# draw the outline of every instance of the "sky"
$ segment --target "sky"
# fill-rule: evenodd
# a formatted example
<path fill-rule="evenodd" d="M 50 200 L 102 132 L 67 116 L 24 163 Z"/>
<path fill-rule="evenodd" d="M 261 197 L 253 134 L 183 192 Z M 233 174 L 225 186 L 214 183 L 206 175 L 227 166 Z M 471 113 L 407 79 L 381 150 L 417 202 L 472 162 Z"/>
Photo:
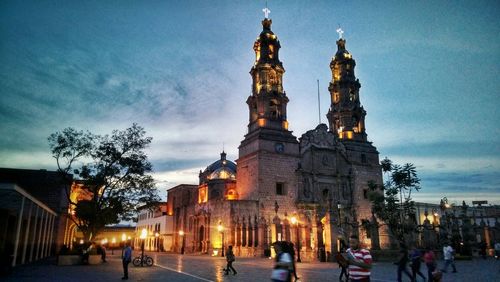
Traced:
<path fill-rule="evenodd" d="M 231 160 L 237 160 L 239 144 L 247 131 L 248 117 L 247 97 L 251 94 L 250 69 L 254 61 L 253 43 L 261 31 L 265 1 L 40 1 L 36 0 L 0 1 L 0 167 L 55 170 L 56 164 L 50 153 L 47 136 L 68 127 L 104 134 L 116 129 L 125 129 L 135 122 L 144 127 L 153 140 L 148 152 L 161 191 L 181 183 L 197 184 L 199 171 L 218 159 L 223 149 Z M 500 1 L 268 1 L 273 30 L 281 43 L 280 57 L 285 69 L 283 85 L 289 99 L 287 115 L 290 129 L 298 137 L 318 125 L 317 79 L 319 81 L 321 122 L 327 123 L 326 114 L 330 104 L 328 85 L 331 79 L 330 62 L 336 51 L 337 27 L 343 28 L 347 48 L 356 61 L 356 75 L 361 84 L 360 99 L 367 113 L 366 126 L 369 140 L 378 148 L 381 160 L 386 156 L 397 164 L 414 163 L 423 187 L 413 198 L 417 201 L 436 203 L 445 195 L 451 203 L 487 199 L 490 204 L 500 204 L 500 112 Z"/>

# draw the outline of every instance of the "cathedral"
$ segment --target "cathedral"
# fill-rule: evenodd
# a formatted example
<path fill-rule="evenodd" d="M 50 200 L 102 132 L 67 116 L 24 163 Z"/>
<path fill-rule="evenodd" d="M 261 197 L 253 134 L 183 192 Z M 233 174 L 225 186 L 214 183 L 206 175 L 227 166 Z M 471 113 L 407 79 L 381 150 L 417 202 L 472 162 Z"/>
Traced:
<path fill-rule="evenodd" d="M 298 258 L 305 261 L 328 260 L 342 248 L 351 234 L 358 234 L 362 243 L 370 249 L 388 248 L 390 241 L 386 229 L 380 228 L 367 197 L 368 183 L 382 184 L 382 173 L 378 151 L 367 139 L 365 124 L 366 112 L 360 102 L 360 83 L 355 74 L 355 61 L 346 48 L 346 40 L 341 37 L 337 42 L 337 49 L 330 64 L 332 78 L 328 88 L 332 100 L 327 116 L 329 125 L 321 124 L 296 138 L 288 128 L 287 111 L 288 99 L 282 81 L 285 70 L 279 56 L 280 42 L 271 29 L 272 20 L 266 17 L 262 22 L 262 31 L 254 43 L 255 61 L 250 70 L 252 81 L 251 94 L 246 101 L 249 113 L 248 131 L 240 145 L 238 159 L 234 162 L 227 159 L 223 151 L 219 159 L 199 173 L 199 185 L 179 185 L 168 190 L 167 213 L 173 216 L 173 250 L 177 252 L 219 254 L 231 244 L 237 256 L 273 256 L 271 244 L 276 241 L 284 240 L 293 242 L 298 251 Z"/>

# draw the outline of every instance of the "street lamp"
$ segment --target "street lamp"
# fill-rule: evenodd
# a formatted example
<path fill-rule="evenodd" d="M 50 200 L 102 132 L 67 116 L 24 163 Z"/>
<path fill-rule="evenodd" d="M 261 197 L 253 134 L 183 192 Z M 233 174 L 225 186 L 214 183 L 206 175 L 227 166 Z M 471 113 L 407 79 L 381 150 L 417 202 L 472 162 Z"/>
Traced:
<path fill-rule="evenodd" d="M 157 232 L 155 232 L 155 236 L 156 246 L 157 252 L 159 252 L 159 233 Z"/>
<path fill-rule="evenodd" d="M 179 236 L 183 237 L 182 238 L 181 253 L 182 254 L 184 254 L 185 238 L 184 235 L 185 235 L 183 230 L 180 230 L 179 232 Z"/>
<path fill-rule="evenodd" d="M 446 210 L 450 208 L 447 197 L 443 197 L 440 201 L 440 208 L 445 217 L 446 225 L 446 230 L 448 239 L 451 239 L 452 235 L 451 233 L 450 222 L 450 216 L 448 212 Z"/>
<path fill-rule="evenodd" d="M 340 229 L 342 226 L 342 219 L 341 214 L 342 204 L 339 202 L 337 202 L 337 206 L 339 214 L 339 224 L 338 222 Z"/>
<path fill-rule="evenodd" d="M 114 255 L 114 248 L 116 244 L 116 239 L 117 238 L 113 237 L 111 243 L 112 246 L 111 247 L 112 255 Z"/>
<path fill-rule="evenodd" d="M 143 266 L 144 256 L 144 248 L 145 240 L 147 236 L 148 233 L 146 229 L 144 227 L 141 231 L 140 240 L 141 238 L 141 266 Z"/>
<path fill-rule="evenodd" d="M 224 228 L 221 223 L 220 221 L 217 227 L 218 230 L 221 235 L 221 249 L 222 247 L 221 256 L 223 257 L 225 256 L 224 251 Z"/>
<path fill-rule="evenodd" d="M 297 262 L 301 262 L 300 251 L 300 240 L 299 235 L 300 237 L 299 227 L 299 223 L 296 217 L 294 215 L 291 219 L 292 224 L 296 226 L 297 244 L 296 243 L 297 251 Z"/>

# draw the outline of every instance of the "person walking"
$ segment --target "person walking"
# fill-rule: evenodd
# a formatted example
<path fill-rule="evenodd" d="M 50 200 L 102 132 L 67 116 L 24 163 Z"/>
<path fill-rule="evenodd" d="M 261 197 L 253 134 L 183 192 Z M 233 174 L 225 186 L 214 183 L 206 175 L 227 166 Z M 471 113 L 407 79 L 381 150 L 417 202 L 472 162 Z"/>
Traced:
<path fill-rule="evenodd" d="M 341 267 L 341 272 L 339 276 L 339 281 L 344 281 L 343 278 L 345 275 L 345 281 L 349 281 L 349 278 L 347 270 L 348 266 L 348 261 L 342 255 L 344 252 L 345 254 L 345 246 L 342 240 L 340 243 L 340 252 L 336 254 L 336 259 L 339 266 L 340 269 Z"/>
<path fill-rule="evenodd" d="M 291 282 L 291 273 L 293 266 L 292 258 L 289 251 L 286 242 L 274 242 L 273 246 L 276 253 L 276 262 L 271 275 L 271 280 L 275 282 Z"/>
<path fill-rule="evenodd" d="M 500 242 L 496 242 L 494 245 L 495 258 L 497 261 L 500 257 Z"/>
<path fill-rule="evenodd" d="M 349 278 L 347 270 L 348 266 L 348 261 L 342 256 L 342 252 L 337 254 L 336 253 L 336 258 L 339 268 L 341 268 L 341 271 L 339 277 L 339 281 L 349 281 Z M 343 279 L 345 276 L 345 280 Z"/>
<path fill-rule="evenodd" d="M 434 253 L 428 246 L 424 255 L 424 263 L 425 263 L 427 267 L 428 277 L 428 281 L 430 282 L 434 281 L 433 278 L 433 273 L 436 269 L 437 264 L 436 262 L 436 258 Z"/>
<path fill-rule="evenodd" d="M 106 260 L 106 247 L 103 245 L 101 245 L 101 259 L 103 263 L 104 263 L 108 262 Z"/>
<path fill-rule="evenodd" d="M 235 256 L 233 252 L 233 246 L 231 245 L 229 245 L 227 250 L 226 253 L 226 257 L 227 265 L 225 269 L 224 270 L 224 274 L 227 275 L 228 275 L 230 270 L 233 272 L 233 276 L 237 274 L 237 272 L 232 265 L 235 260 Z"/>
<path fill-rule="evenodd" d="M 132 257 L 132 250 L 130 246 L 130 243 L 127 241 L 125 244 L 125 246 L 122 253 L 122 262 L 124 275 L 122 278 L 122 280 L 127 280 L 128 278 L 128 266 L 131 261 Z"/>
<path fill-rule="evenodd" d="M 407 268 L 408 258 L 408 250 L 406 246 L 403 242 L 400 242 L 400 254 L 398 260 L 399 261 L 395 263 L 398 267 L 397 274 L 397 280 L 398 282 L 402 282 L 402 275 L 403 271 L 412 281 L 414 279 L 413 278 Z"/>
<path fill-rule="evenodd" d="M 287 244 L 288 249 L 290 254 L 292 258 L 292 273 L 296 281 L 300 280 L 301 279 L 297 276 L 296 267 L 295 253 L 294 244 L 290 242 L 286 242 Z"/>
<path fill-rule="evenodd" d="M 443 247 L 443 253 L 445 264 L 444 263 L 444 268 L 440 270 L 444 273 L 448 272 L 447 271 L 448 266 L 451 264 L 453 270 L 453 274 L 457 272 L 456 267 L 454 261 L 454 250 L 448 242 L 446 242 Z"/>
<path fill-rule="evenodd" d="M 350 248 L 347 249 L 346 254 L 346 258 L 349 264 L 348 273 L 350 281 L 369 282 L 371 273 L 370 270 L 372 267 L 372 257 L 369 251 L 360 247 L 359 240 L 358 236 L 354 235 L 350 235 L 349 242 Z"/>
<path fill-rule="evenodd" d="M 422 255 L 419 249 L 417 248 L 413 245 L 412 248 L 411 253 L 410 251 L 411 266 L 413 281 L 416 281 L 417 275 L 417 274 L 423 278 L 425 282 L 425 277 L 420 270 L 421 263 L 422 259 Z"/>

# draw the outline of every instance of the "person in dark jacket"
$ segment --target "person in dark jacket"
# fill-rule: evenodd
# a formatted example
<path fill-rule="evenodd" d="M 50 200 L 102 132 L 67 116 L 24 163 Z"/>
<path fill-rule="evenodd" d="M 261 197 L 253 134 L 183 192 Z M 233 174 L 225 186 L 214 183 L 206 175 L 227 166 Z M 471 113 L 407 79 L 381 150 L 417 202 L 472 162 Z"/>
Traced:
<path fill-rule="evenodd" d="M 420 270 L 421 263 L 422 259 L 422 254 L 420 250 L 414 246 L 412 246 L 412 249 L 410 253 L 411 265 L 412 274 L 413 278 L 413 281 L 416 281 L 416 278 L 417 274 L 423 278 L 425 281 L 425 277 L 423 274 Z"/>
<path fill-rule="evenodd" d="M 228 249 L 226 252 L 226 257 L 227 265 L 225 269 L 224 270 L 224 274 L 227 275 L 228 275 L 230 270 L 234 273 L 232 274 L 236 276 L 237 272 L 232 265 L 235 260 L 235 256 L 233 252 L 233 247 L 231 244 L 229 247 L 228 245 Z"/>
<path fill-rule="evenodd" d="M 397 276 L 397 281 L 400 282 L 402 281 L 402 275 L 403 271 L 412 281 L 414 279 L 413 278 L 407 268 L 408 258 L 408 250 L 405 244 L 401 242 L 400 245 L 400 255 L 397 263 L 398 267 Z"/>
<path fill-rule="evenodd" d="M 122 278 L 122 280 L 127 280 L 128 278 L 128 266 L 132 259 L 132 250 L 129 242 L 127 242 L 125 243 L 125 247 L 123 250 L 122 260 L 123 272 L 124 270 L 124 275 Z"/>

